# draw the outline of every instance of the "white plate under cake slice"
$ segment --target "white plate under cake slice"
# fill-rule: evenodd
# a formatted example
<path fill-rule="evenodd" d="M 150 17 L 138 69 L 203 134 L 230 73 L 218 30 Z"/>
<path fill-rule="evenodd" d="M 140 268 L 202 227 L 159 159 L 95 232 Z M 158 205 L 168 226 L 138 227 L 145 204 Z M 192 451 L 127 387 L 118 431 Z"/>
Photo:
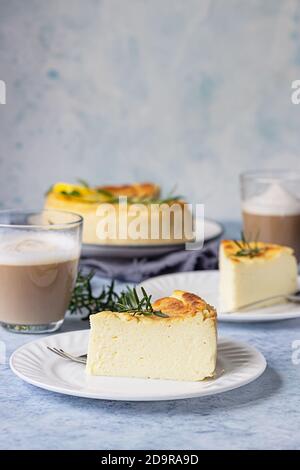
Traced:
<path fill-rule="evenodd" d="M 261 353 L 251 346 L 231 339 L 220 338 L 218 342 L 218 354 L 216 372 L 214 379 L 193 382 L 164 380 L 138 379 L 123 377 L 87 376 L 84 365 L 65 360 L 50 352 L 47 347 L 54 347 L 65 350 L 77 355 L 86 353 L 88 345 L 89 330 L 64 333 L 43 337 L 25 344 L 14 352 L 10 359 L 10 365 L 14 373 L 23 380 L 35 386 L 54 392 L 75 396 L 97 399 L 136 401 L 174 400 L 196 397 L 203 397 L 235 389 L 251 382 L 261 375 L 265 369 L 267 363 Z"/>

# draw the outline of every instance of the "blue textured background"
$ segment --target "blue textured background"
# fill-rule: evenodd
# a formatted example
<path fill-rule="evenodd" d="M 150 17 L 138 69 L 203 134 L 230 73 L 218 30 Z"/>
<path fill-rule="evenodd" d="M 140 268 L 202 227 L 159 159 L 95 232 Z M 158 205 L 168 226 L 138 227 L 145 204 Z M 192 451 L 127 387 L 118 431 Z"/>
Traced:
<path fill-rule="evenodd" d="M 7 83 L 7 105 L 0 105 L 0 207 L 35 206 L 41 203 L 45 189 L 56 180 L 72 180 L 80 176 L 96 183 L 155 180 L 168 190 L 177 182 L 179 191 L 196 202 L 205 202 L 207 215 L 222 219 L 237 218 L 239 214 L 238 173 L 243 170 L 258 167 L 298 167 L 300 148 L 300 107 L 291 103 L 291 82 L 300 78 L 300 1 L 294 0 L 0 0 L 0 78 Z M 263 325 L 220 325 L 220 336 L 229 335 L 256 345 L 266 356 L 269 366 L 265 374 L 256 382 L 240 390 L 214 397 L 177 402 L 140 404 L 101 402 L 66 397 L 35 389 L 16 378 L 6 364 L 0 366 L 0 407 L 3 432 L 0 438 L 0 448 L 247 448 L 299 448 L 299 369 L 291 363 L 291 344 L 299 335 L 299 320 Z M 24 342 L 34 338 L 16 336 L 0 331 L 0 340 L 6 342 L 8 354 Z M 75 328 L 72 322 L 66 322 L 64 329 Z"/>
<path fill-rule="evenodd" d="M 154 180 L 164 185 L 166 191 L 178 182 L 178 190 L 195 202 L 206 202 L 206 215 L 222 219 L 239 217 L 238 174 L 241 170 L 258 167 L 295 167 L 299 166 L 300 134 L 299 129 L 300 107 L 291 103 L 291 82 L 300 77 L 300 3 L 296 0 L 225 0 L 31 0 L 0 0 L 0 78 L 7 83 L 7 105 L 0 105 L 0 202 L 2 207 L 39 205 L 46 187 L 58 180 L 72 180 L 80 176 L 96 183 Z"/>

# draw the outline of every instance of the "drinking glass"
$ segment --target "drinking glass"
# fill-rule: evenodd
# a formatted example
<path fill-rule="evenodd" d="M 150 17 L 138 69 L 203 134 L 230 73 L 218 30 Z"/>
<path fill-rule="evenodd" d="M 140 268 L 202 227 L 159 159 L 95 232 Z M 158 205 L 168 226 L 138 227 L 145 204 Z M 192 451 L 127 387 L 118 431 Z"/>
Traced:
<path fill-rule="evenodd" d="M 76 279 L 80 254 L 83 219 L 77 214 L 55 210 L 27 211 L 9 210 L 0 212 L 0 324 L 10 331 L 26 333 L 42 333 L 55 331 L 62 325 L 70 300 Z"/>
<path fill-rule="evenodd" d="M 243 173 L 240 177 L 243 221 L 243 227 L 244 233 L 247 239 L 252 239 L 256 238 L 263 242 L 272 243 L 288 246 L 293 248 L 299 261 L 300 259 L 300 172 L 293 170 L 268 170 L 264 171 L 255 171 Z"/>

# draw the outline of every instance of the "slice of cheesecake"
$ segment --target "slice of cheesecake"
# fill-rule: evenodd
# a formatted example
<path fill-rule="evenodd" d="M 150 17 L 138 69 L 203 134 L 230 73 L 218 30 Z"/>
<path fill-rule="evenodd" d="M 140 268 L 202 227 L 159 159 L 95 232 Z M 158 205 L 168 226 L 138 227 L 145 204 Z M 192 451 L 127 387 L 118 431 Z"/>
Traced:
<path fill-rule="evenodd" d="M 246 304 L 273 296 L 284 294 L 291 294 L 297 290 L 297 264 L 296 259 L 291 248 L 283 246 L 258 242 L 253 242 L 247 243 L 243 241 L 222 240 L 220 247 L 219 259 L 220 279 L 220 311 L 227 312 L 235 311 Z M 285 299 L 276 299 L 263 302 L 257 307 L 263 307 L 282 302 Z"/>
<path fill-rule="evenodd" d="M 89 341 L 87 365 L 87 373 L 91 375 L 136 377 L 143 378 L 180 380 L 185 381 L 198 381 L 214 375 L 216 365 L 217 347 L 216 310 L 195 294 L 177 290 L 169 297 L 162 298 L 153 303 L 153 308 L 165 313 L 168 317 L 161 317 L 154 315 L 136 315 L 129 313 L 123 313 L 106 311 L 90 316 L 91 329 Z"/>

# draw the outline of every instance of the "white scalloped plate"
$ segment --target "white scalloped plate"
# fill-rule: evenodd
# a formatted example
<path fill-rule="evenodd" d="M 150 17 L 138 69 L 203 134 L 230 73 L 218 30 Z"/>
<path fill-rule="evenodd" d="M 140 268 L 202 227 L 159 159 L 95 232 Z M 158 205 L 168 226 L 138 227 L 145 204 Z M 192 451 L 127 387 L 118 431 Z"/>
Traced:
<path fill-rule="evenodd" d="M 46 346 L 61 348 L 71 353 L 80 355 L 87 351 L 88 338 L 89 330 L 83 330 L 49 336 L 26 344 L 15 351 L 10 358 L 10 365 L 12 370 L 18 377 L 31 384 L 47 390 L 64 394 L 82 397 L 98 399 L 133 401 L 149 401 L 181 399 L 211 395 L 231 390 L 247 384 L 259 377 L 265 371 L 266 361 L 262 354 L 247 344 L 223 338 L 219 339 L 218 348 L 218 360 L 216 378 L 200 382 L 189 382 L 109 377 L 90 377 L 86 375 L 84 365 L 72 362 L 61 358 L 50 352 Z"/>
<path fill-rule="evenodd" d="M 252 310 L 229 313 L 223 313 L 219 308 L 219 271 L 213 270 L 209 271 L 199 271 L 179 273 L 163 275 L 151 278 L 139 284 L 145 288 L 148 294 L 152 294 L 154 300 L 158 298 L 170 295 L 176 289 L 192 292 L 204 298 L 209 304 L 213 305 L 217 309 L 219 321 L 230 322 L 264 322 L 293 319 L 294 318 L 300 318 L 300 304 L 285 303 L 264 308 L 257 308 Z M 300 276 L 298 278 L 300 287 Z"/>
<path fill-rule="evenodd" d="M 151 257 L 160 256 L 176 251 L 184 250 L 186 244 L 168 243 L 164 244 L 138 245 L 112 245 L 114 244 L 107 245 L 83 244 L 81 253 L 83 257 L 102 257 L 135 258 Z M 210 242 L 220 237 L 224 231 L 223 227 L 219 222 L 205 218 L 204 223 L 204 243 Z M 199 236 L 201 239 L 201 234 Z"/>

